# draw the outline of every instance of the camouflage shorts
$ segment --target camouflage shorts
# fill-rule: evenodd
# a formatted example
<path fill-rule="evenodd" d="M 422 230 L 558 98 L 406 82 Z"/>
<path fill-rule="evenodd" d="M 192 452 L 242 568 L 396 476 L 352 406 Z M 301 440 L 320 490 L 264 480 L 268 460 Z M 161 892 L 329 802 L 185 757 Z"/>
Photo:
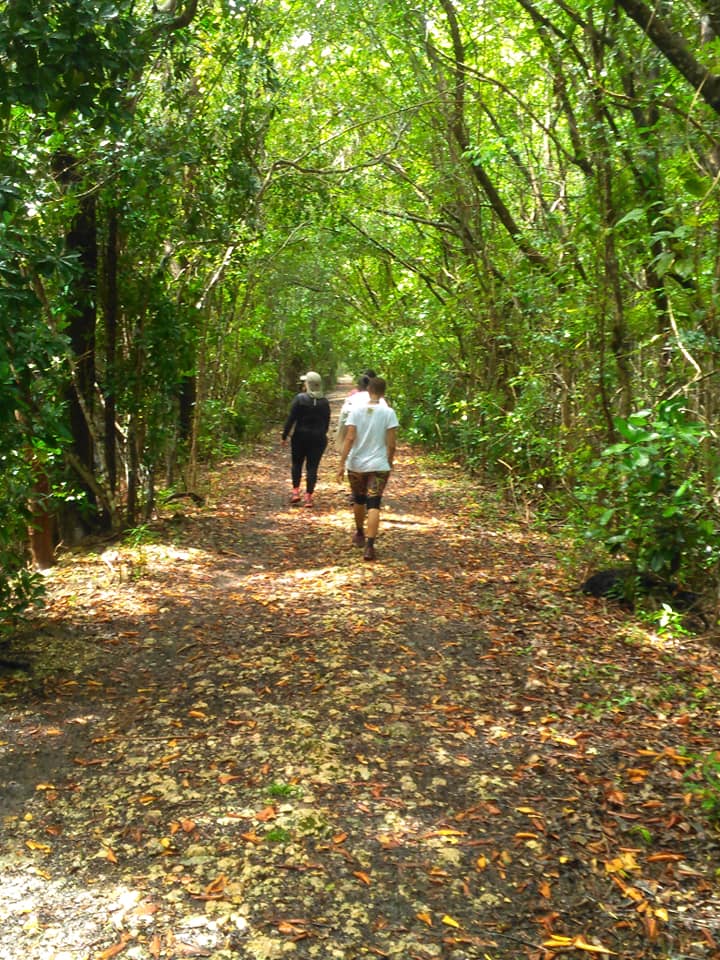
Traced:
<path fill-rule="evenodd" d="M 363 503 L 367 502 L 368 498 L 380 499 L 386 486 L 390 475 L 390 471 L 380 471 L 364 473 L 348 471 L 348 478 L 355 503 Z"/>

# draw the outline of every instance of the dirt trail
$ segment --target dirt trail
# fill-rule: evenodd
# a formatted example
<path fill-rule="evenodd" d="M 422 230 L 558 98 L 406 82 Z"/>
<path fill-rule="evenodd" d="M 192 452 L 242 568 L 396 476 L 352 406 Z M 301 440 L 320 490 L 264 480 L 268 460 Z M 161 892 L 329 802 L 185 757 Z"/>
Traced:
<path fill-rule="evenodd" d="M 365 563 L 350 542 L 352 526 L 346 488 L 335 481 L 336 457 L 326 454 L 313 510 L 288 507 L 289 469 L 278 431 L 235 461 L 222 464 L 209 476 L 207 505 L 174 507 L 106 555 L 82 552 L 66 558 L 50 577 L 48 613 L 27 645 L 45 651 L 33 681 L 13 675 L 0 682 L 0 761 L 2 772 L 0 960 L 154 960 L 395 957 L 404 960 L 511 960 L 592 954 L 701 960 L 720 956 L 719 835 L 691 788 L 707 786 L 686 754 L 707 757 L 720 741 L 720 656 L 699 641 L 668 642 L 644 632 L 627 617 L 580 597 L 559 571 L 555 545 L 519 525 L 456 468 L 441 467 L 403 446 L 386 497 L 376 563 Z"/>

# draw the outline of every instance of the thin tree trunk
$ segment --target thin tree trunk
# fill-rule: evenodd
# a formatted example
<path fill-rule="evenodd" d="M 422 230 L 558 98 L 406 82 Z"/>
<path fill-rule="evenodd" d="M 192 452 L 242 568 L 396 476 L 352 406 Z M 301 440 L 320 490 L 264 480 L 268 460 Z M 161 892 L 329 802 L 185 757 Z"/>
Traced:
<path fill-rule="evenodd" d="M 33 567 L 37 570 L 46 570 L 53 566 L 54 562 L 55 532 L 55 519 L 50 507 L 50 483 L 46 472 L 39 463 L 33 462 L 33 468 L 34 482 L 32 495 L 28 505 L 30 514 L 29 539 Z"/>
<path fill-rule="evenodd" d="M 81 271 L 73 285 L 75 299 L 68 329 L 69 338 L 76 361 L 77 390 L 81 393 L 87 411 L 92 416 L 95 379 L 96 283 L 98 258 L 97 247 L 96 203 L 94 195 L 86 195 L 80 198 L 79 209 L 66 238 L 68 251 L 78 255 Z M 94 447 L 92 434 L 80 401 L 73 389 L 68 391 L 74 453 L 86 467 L 92 470 L 94 465 Z"/>
<path fill-rule="evenodd" d="M 115 373 L 117 346 L 119 306 L 118 295 L 118 277 L 119 229 L 117 208 L 113 202 L 108 209 L 107 235 L 105 261 L 105 288 L 106 292 L 105 315 L 105 358 L 106 370 L 104 422 L 104 443 L 105 465 L 110 490 L 115 494 L 117 486 L 116 400 Z"/>
<path fill-rule="evenodd" d="M 597 32 L 591 28 L 589 38 L 593 50 L 595 77 L 591 93 L 595 124 L 595 138 L 594 143 L 595 161 L 593 165 L 597 173 L 599 212 L 603 239 L 603 257 L 604 279 L 609 295 L 609 306 L 611 318 L 610 345 L 615 360 L 620 398 L 619 412 L 624 418 L 630 415 L 633 400 L 632 375 L 621 280 L 615 238 L 615 228 L 618 218 L 615 208 L 613 192 L 613 172 L 609 141 L 605 124 L 606 115 L 600 78 L 604 70 L 602 43 Z"/>

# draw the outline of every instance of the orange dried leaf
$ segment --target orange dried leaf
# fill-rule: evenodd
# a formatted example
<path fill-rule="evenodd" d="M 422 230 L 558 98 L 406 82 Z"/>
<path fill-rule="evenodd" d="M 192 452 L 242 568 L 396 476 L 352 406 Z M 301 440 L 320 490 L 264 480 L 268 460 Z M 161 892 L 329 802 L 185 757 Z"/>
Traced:
<path fill-rule="evenodd" d="M 601 945 L 590 944 L 581 935 L 574 938 L 553 934 L 549 939 L 543 942 L 543 946 L 555 950 L 581 950 L 587 952 L 605 955 L 614 955 L 613 951 Z"/>
<path fill-rule="evenodd" d="M 46 853 L 52 852 L 52 847 L 44 843 L 32 840 L 26 840 L 26 846 L 31 850 Z"/>
<path fill-rule="evenodd" d="M 368 874 L 363 871 L 353 871 L 353 875 L 367 885 L 371 885 L 371 879 Z"/>
<path fill-rule="evenodd" d="M 107 948 L 96 956 L 95 960 L 109 960 L 122 952 L 130 941 L 132 937 L 128 934 L 124 933 L 121 936 L 120 941 Z"/>
<path fill-rule="evenodd" d="M 217 878 L 207 885 L 204 891 L 205 895 L 211 896 L 222 893 L 228 881 L 226 875 L 222 874 L 217 877 Z"/>
<path fill-rule="evenodd" d="M 657 921 L 653 916 L 647 914 L 643 916 L 643 923 L 645 927 L 646 934 L 649 940 L 653 940 L 657 939 L 659 932 Z"/>
<path fill-rule="evenodd" d="M 553 734 L 552 738 L 555 743 L 566 746 L 577 746 L 577 741 L 575 738 L 563 736 L 561 735 Z"/>
<path fill-rule="evenodd" d="M 647 768 L 627 768 L 625 772 L 630 780 L 635 783 L 641 782 L 646 779 L 650 772 Z"/>
<path fill-rule="evenodd" d="M 273 806 L 268 806 L 254 815 L 255 819 L 261 822 L 266 822 L 273 819 L 277 817 L 277 812 Z"/>
<path fill-rule="evenodd" d="M 241 834 L 241 838 L 247 841 L 252 843 L 259 844 L 263 842 L 262 838 L 257 835 L 254 830 L 252 830 L 245 833 Z"/>
<path fill-rule="evenodd" d="M 147 916 L 152 916 L 159 911 L 160 905 L 151 901 L 146 901 L 139 904 L 132 910 L 131 910 L 129 915 L 138 917 Z"/>
<path fill-rule="evenodd" d="M 425 912 L 420 912 L 416 914 L 417 919 L 423 922 L 428 926 L 432 927 L 433 923 L 432 918 L 430 914 Z"/>

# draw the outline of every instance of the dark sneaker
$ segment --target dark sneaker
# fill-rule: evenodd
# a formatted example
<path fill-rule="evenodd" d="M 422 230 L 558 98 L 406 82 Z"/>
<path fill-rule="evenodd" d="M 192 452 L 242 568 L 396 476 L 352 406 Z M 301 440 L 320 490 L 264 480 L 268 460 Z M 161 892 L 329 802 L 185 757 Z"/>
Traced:
<path fill-rule="evenodd" d="M 374 561 L 376 558 L 375 547 L 369 544 L 365 548 L 363 558 L 366 561 Z"/>
<path fill-rule="evenodd" d="M 362 548 L 365 544 L 366 539 L 364 533 L 357 531 L 354 535 L 352 541 L 354 546 Z"/>

